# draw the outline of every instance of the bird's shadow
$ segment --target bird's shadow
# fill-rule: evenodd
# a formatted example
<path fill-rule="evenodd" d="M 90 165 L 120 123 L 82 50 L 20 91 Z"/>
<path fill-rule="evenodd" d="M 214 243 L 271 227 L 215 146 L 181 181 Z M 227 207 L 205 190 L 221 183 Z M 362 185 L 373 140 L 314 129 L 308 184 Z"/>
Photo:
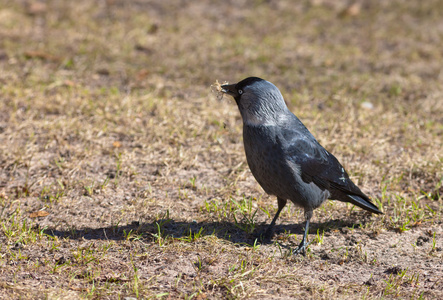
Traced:
<path fill-rule="evenodd" d="M 246 246 L 251 246 L 257 243 L 266 244 L 272 243 L 272 240 L 260 240 L 259 233 L 267 230 L 268 224 L 257 224 L 253 229 L 246 223 L 237 223 L 224 221 L 220 222 L 178 222 L 169 218 L 156 220 L 150 223 L 142 223 L 135 221 L 127 225 L 120 225 L 97 228 L 89 228 L 62 230 L 47 228 L 43 231 L 46 235 L 54 237 L 76 240 L 124 240 L 137 239 L 147 243 L 153 243 L 162 239 L 172 238 L 192 241 L 204 236 L 213 235 L 233 243 L 242 244 Z M 316 223 L 310 223 L 309 233 L 313 234 L 319 232 L 328 232 L 347 227 L 358 227 L 365 221 L 356 223 L 349 220 L 330 220 L 326 222 Z M 303 235 L 305 222 L 299 224 L 281 225 L 275 226 L 273 238 L 282 233 L 289 233 L 299 235 Z"/>

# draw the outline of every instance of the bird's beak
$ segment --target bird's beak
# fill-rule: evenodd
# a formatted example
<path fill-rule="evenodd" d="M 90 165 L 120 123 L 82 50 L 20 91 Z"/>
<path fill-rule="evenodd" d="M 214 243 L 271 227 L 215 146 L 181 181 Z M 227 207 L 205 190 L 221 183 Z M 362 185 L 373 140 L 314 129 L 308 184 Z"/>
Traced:
<path fill-rule="evenodd" d="M 221 86 L 221 90 L 222 92 L 232 96 L 235 98 L 239 96 L 240 96 L 235 87 L 236 87 L 236 84 L 232 84 L 228 85 L 223 85 Z"/>

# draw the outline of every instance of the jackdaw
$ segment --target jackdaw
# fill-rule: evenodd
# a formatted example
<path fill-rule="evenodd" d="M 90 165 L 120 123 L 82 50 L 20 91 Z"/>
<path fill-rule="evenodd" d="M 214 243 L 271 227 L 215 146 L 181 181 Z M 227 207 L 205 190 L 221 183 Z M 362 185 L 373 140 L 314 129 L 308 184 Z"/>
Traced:
<path fill-rule="evenodd" d="M 352 203 L 370 212 L 378 214 L 383 214 L 370 200 L 352 181 L 343 167 L 333 155 L 323 148 L 299 119 L 289 110 L 279 89 L 272 83 L 257 77 L 249 77 L 235 84 L 226 84 L 221 86 L 221 91 L 234 97 L 240 111 L 243 122 L 243 137 L 246 156 L 248 164 L 254 177 L 266 193 L 277 196 L 278 203 L 278 209 L 264 236 L 267 240 L 272 236 L 275 223 L 280 213 L 289 199 L 296 205 L 303 208 L 306 221 L 304 236 L 298 247 L 294 250 L 294 254 L 306 253 L 309 223 L 315 209 L 328 199 Z"/>

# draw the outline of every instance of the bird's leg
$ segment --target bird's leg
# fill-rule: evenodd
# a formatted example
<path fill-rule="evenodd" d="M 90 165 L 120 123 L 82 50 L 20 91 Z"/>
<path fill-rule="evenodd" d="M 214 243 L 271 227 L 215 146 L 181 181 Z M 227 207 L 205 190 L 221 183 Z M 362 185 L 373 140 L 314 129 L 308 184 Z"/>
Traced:
<path fill-rule="evenodd" d="M 303 238 L 301 242 L 297 248 L 293 251 L 294 255 L 301 253 L 305 256 L 306 256 L 306 250 L 310 243 L 307 242 L 307 235 L 309 231 L 309 227 L 310 219 L 312 216 L 313 212 L 311 211 L 307 211 L 306 213 L 305 211 L 306 222 L 304 234 Z"/>
<path fill-rule="evenodd" d="M 269 239 L 272 237 L 274 229 L 275 224 L 277 219 L 278 219 L 279 215 L 287 203 L 287 200 L 279 197 L 277 197 L 278 203 L 278 209 L 272 221 L 268 227 L 266 231 L 263 236 L 264 239 Z"/>

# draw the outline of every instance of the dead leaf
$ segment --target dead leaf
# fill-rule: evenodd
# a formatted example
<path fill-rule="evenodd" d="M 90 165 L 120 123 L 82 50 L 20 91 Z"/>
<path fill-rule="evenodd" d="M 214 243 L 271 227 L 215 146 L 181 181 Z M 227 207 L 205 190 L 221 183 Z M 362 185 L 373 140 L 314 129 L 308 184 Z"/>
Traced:
<path fill-rule="evenodd" d="M 24 54 L 25 58 L 29 59 L 36 58 L 49 61 L 60 61 L 60 58 L 42 51 L 26 51 Z"/>
<path fill-rule="evenodd" d="M 142 69 L 137 73 L 136 78 L 138 81 L 142 81 L 143 80 L 148 76 L 149 72 L 147 69 Z"/>
<path fill-rule="evenodd" d="M 350 17 L 354 17 L 360 14 L 361 10 L 361 6 L 360 3 L 353 3 L 340 12 L 339 15 L 340 18 Z"/>
<path fill-rule="evenodd" d="M 207 299 L 207 295 L 204 293 L 199 294 L 196 298 L 196 300 L 200 300 Z"/>
<path fill-rule="evenodd" d="M 8 199 L 8 195 L 7 197 L 6 193 L 4 189 L 1 189 L 0 192 L 0 197 L 4 199 Z"/>
<path fill-rule="evenodd" d="M 49 215 L 50 214 L 46 211 L 38 211 L 31 213 L 29 216 L 30 218 L 45 217 Z"/>
<path fill-rule="evenodd" d="M 39 2 L 33 2 L 28 5 L 26 13 L 32 16 L 33 16 L 46 13 L 47 11 L 47 6 L 45 3 L 41 2 L 37 1 Z"/>
<path fill-rule="evenodd" d="M 412 227 L 416 227 L 420 226 L 422 222 L 420 221 L 416 221 L 412 226 Z"/>
<path fill-rule="evenodd" d="M 66 86 L 72 87 L 75 86 L 75 82 L 74 82 L 70 80 L 66 80 L 62 83 Z"/>

